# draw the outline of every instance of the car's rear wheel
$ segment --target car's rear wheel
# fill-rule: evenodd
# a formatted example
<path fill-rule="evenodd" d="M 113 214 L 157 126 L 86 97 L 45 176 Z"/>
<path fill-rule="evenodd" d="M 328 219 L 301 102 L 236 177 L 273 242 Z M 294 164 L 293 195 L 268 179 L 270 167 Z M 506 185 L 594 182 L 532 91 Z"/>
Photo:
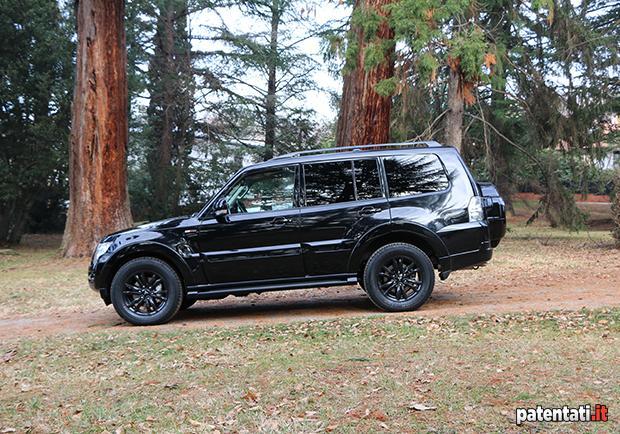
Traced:
<path fill-rule="evenodd" d="M 165 262 L 159 259 L 150 257 L 144 257 L 129 261 L 120 268 L 114 277 L 111 287 L 111 297 L 114 308 L 123 319 L 135 325 L 153 325 L 168 322 L 180 309 L 183 299 L 183 291 L 181 282 L 176 272 Z"/>
<path fill-rule="evenodd" d="M 375 251 L 368 261 L 364 271 L 364 279 L 366 292 L 375 305 L 387 311 L 406 311 L 416 309 L 426 302 L 430 296 L 434 287 L 435 277 L 432 263 L 428 256 L 420 249 L 412 245 L 404 243 L 393 243 L 384 246 Z"/>

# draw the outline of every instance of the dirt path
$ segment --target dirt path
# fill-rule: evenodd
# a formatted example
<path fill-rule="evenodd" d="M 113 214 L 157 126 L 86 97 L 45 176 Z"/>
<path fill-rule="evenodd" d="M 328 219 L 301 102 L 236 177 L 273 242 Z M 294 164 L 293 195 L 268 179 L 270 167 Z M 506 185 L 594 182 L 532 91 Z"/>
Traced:
<path fill-rule="evenodd" d="M 533 282 L 511 285 L 462 285 L 439 282 L 431 299 L 418 311 L 390 315 L 421 316 L 443 316 L 450 315 L 555 310 L 560 309 L 575 310 L 585 307 L 593 308 L 620 305 L 620 276 L 609 275 L 605 278 L 596 277 L 579 282 L 569 279 L 563 281 L 537 285 Z M 168 330 L 187 328 L 232 327 L 241 325 L 287 323 L 292 321 L 378 315 L 382 314 L 356 286 L 341 288 L 327 288 L 269 293 L 241 298 L 229 297 L 223 300 L 198 302 L 194 307 L 182 313 L 171 323 L 149 329 Z M 49 311 L 31 315 L 16 316 L 0 320 L 0 341 L 14 338 L 55 335 L 65 333 L 79 333 L 109 329 L 134 329 L 119 318 L 111 306 L 96 309 L 80 310 Z"/>

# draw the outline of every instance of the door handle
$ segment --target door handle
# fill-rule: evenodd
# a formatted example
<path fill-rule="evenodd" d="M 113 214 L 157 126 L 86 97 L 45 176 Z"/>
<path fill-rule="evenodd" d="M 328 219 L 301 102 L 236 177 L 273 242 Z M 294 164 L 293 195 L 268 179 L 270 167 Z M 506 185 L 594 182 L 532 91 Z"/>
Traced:
<path fill-rule="evenodd" d="M 276 217 L 271 221 L 271 225 L 276 226 L 283 226 L 290 222 L 291 221 L 287 218 L 283 217 Z"/>
<path fill-rule="evenodd" d="M 357 213 L 361 216 L 369 216 L 376 213 L 380 211 L 380 209 L 371 206 L 367 206 L 365 207 L 364 207 Z"/>

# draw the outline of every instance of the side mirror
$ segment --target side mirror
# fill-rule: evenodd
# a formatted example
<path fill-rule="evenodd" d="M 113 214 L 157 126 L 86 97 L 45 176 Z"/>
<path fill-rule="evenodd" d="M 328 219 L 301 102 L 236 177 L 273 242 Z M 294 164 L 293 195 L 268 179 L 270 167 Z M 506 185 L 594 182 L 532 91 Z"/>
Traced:
<path fill-rule="evenodd" d="M 219 222 L 223 223 L 228 221 L 227 217 L 229 213 L 228 207 L 226 199 L 222 198 L 217 201 L 214 206 L 214 213 L 215 219 Z"/>

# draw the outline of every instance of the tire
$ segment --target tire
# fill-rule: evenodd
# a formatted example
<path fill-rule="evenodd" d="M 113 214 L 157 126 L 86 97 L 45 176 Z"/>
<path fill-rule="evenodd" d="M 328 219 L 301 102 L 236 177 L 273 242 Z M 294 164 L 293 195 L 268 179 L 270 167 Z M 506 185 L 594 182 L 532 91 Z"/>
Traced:
<path fill-rule="evenodd" d="M 153 325 L 166 323 L 176 315 L 180 308 L 183 300 L 183 288 L 179 276 L 167 263 L 159 259 L 150 257 L 144 257 L 131 260 L 122 266 L 114 276 L 111 287 L 111 299 L 116 312 L 126 321 L 135 325 Z"/>
<path fill-rule="evenodd" d="M 188 309 L 192 306 L 198 301 L 196 300 L 188 300 L 184 298 L 182 302 L 179 310 L 184 310 Z"/>
<path fill-rule="evenodd" d="M 420 249 L 412 245 L 404 243 L 392 243 L 382 247 L 373 253 L 365 267 L 364 274 L 365 289 L 372 302 L 378 307 L 386 311 L 394 312 L 415 310 L 424 304 L 431 294 L 434 287 L 435 279 L 433 264 L 427 255 Z"/>

